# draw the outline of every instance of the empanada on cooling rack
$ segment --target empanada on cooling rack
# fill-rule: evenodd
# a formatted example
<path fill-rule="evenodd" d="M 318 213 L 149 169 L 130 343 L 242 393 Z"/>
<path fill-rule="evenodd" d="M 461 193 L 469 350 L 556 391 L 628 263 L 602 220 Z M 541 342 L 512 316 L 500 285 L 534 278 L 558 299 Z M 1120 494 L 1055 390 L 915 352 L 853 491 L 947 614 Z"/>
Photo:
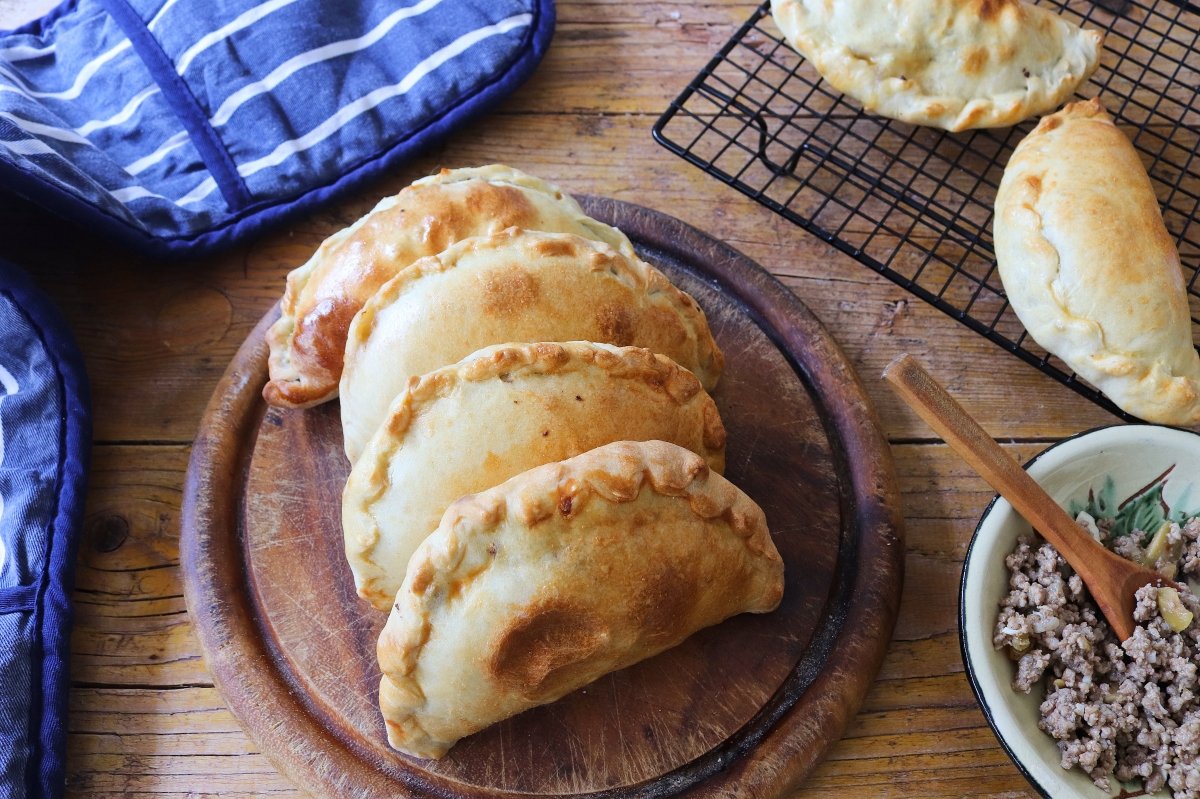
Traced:
<path fill-rule="evenodd" d="M 530 229 L 572 233 L 607 243 L 622 252 L 634 253 L 631 245 L 621 231 L 587 217 L 577 203 L 558 187 L 512 168 L 491 164 L 484 167 L 448 170 L 418 181 L 378 205 L 355 224 L 325 240 L 309 261 L 289 274 L 281 306 L 281 317 L 268 332 L 270 380 L 264 390 L 264 398 L 274 406 L 306 407 L 336 397 L 349 323 L 362 304 L 385 282 L 418 258 L 438 253 L 465 237 L 494 233 L 515 225 Z"/>
<path fill-rule="evenodd" d="M 1009 160 L 997 193 L 994 232 L 998 267 L 1010 304 L 1033 338 L 1127 412 L 1151 422 L 1188 426 L 1200 424 L 1200 360 L 1193 346 L 1191 315 L 1178 251 L 1163 222 L 1156 196 L 1138 153 L 1096 99 L 1072 104 L 1045 119 L 1018 145 Z"/>
<path fill-rule="evenodd" d="M 526 232 L 513 228 L 493 236 L 463 240 L 439 255 L 420 260 L 389 281 L 367 302 L 350 327 L 340 391 L 345 450 L 353 463 L 384 417 L 391 402 L 411 378 L 452 363 L 482 347 L 505 342 L 583 340 L 644 347 L 667 356 L 696 374 L 709 389 L 716 383 L 724 362 L 699 306 L 656 269 L 632 255 L 623 254 L 602 243 L 569 234 Z"/>
<path fill-rule="evenodd" d="M 772 0 L 773 17 L 790 45 L 806 58 L 831 85 L 862 103 L 867 111 L 914 124 L 938 127 L 953 131 L 1014 125 L 1022 120 L 1057 108 L 1097 68 L 1103 34 L 1079 27 L 1047 9 L 1017 0 L 805 0 Z"/>
<path fill-rule="evenodd" d="M 460 499 L 448 509 L 436 532 L 417 550 L 377 645 L 381 670 L 380 703 L 391 746 L 418 757 L 441 757 L 458 739 L 529 708 L 550 702 L 606 674 L 666 650 L 696 631 L 743 612 L 769 612 L 778 606 L 783 592 L 783 564 L 768 531 L 762 511 L 748 496 L 714 472 L 694 453 L 669 443 L 622 441 L 528 471 L 482 493 Z"/>
<path fill-rule="evenodd" d="M 568 458 L 614 440 L 666 440 L 697 452 L 717 472 L 723 471 L 725 431 L 715 405 L 694 375 L 669 359 L 645 349 L 583 342 L 500 345 L 488 348 L 411 382 L 401 393 L 352 470 L 343 494 L 343 526 L 346 550 L 359 594 L 381 610 L 388 609 L 403 579 L 409 559 L 423 539 L 435 529 L 447 507 L 460 496 L 490 488 L 529 468 Z"/>

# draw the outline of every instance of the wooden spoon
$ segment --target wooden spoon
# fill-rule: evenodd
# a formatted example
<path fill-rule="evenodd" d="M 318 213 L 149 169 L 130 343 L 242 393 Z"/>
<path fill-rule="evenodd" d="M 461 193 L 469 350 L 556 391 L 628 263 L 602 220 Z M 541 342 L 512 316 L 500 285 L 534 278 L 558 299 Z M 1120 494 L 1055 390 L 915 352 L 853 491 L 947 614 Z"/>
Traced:
<path fill-rule="evenodd" d="M 1158 573 L 1119 556 L 1099 543 L 1061 508 L 909 354 L 903 354 L 891 362 L 882 374 L 903 399 L 978 473 L 1026 519 L 1059 552 L 1082 579 L 1111 627 L 1122 641 L 1131 637 L 1134 629 L 1135 591 L 1150 583 L 1170 583 Z"/>

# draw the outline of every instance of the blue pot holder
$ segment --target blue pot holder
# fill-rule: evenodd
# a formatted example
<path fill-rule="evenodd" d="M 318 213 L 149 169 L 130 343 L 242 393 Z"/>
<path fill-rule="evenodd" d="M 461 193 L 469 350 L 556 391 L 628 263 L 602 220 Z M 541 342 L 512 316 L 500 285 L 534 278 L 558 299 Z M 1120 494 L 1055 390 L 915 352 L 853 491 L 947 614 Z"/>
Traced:
<path fill-rule="evenodd" d="M 89 400 L 81 358 L 67 327 L 49 302 L 12 266 L 0 260 L 0 799 L 54 799 L 62 794 L 64 779 L 63 750 L 66 736 L 70 615 L 77 533 L 83 509 L 91 433 Z"/>
<path fill-rule="evenodd" d="M 529 76 L 547 49 L 554 25 L 554 0 L 69 0 L 45 18 L 0 36 L 0 183 L 67 218 L 110 234 L 151 254 L 196 253 L 230 244 L 288 215 L 308 209 L 402 161 L 507 95 Z"/>

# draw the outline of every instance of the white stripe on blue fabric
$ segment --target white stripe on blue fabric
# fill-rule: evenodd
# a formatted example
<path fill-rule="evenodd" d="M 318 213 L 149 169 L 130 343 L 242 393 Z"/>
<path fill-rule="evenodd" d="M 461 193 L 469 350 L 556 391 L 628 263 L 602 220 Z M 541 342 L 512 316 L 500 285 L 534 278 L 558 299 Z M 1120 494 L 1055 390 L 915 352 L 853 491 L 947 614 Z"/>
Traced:
<path fill-rule="evenodd" d="M 75 128 L 74 132 L 82 136 L 86 136 L 96 131 L 121 124 L 129 120 L 141 105 L 152 96 L 161 93 L 157 87 L 151 87 L 144 90 L 133 98 L 121 111 L 105 120 L 92 120 L 79 127 Z"/>
<path fill-rule="evenodd" d="M 236 110 L 249 100 L 274 88 L 280 83 L 303 68 L 340 56 L 360 51 L 378 42 L 400 22 L 428 11 L 440 4 L 443 0 L 423 0 L 417 5 L 395 11 L 372 30 L 360 37 L 332 43 L 301 54 L 286 61 L 262 79 L 243 87 L 227 98 L 213 115 L 210 121 L 215 127 L 227 123 Z"/>
<path fill-rule="evenodd" d="M 20 45 L 4 48 L 0 48 L 0 58 L 12 62 L 16 62 L 37 59 L 55 53 L 55 45 L 51 44 L 44 47 L 35 47 L 27 45 Z"/>
<path fill-rule="evenodd" d="M 6 90 L 15 92 L 24 93 L 26 88 L 27 84 L 23 76 L 9 69 L 0 62 L 0 76 L 12 82 L 14 87 L 4 87 L 0 84 L 0 90 Z"/>
<path fill-rule="evenodd" d="M 71 129 L 31 122 L 27 124 L 39 126 L 39 132 L 48 137 L 75 143 L 82 143 L 78 137 L 85 137 L 91 133 L 121 124 L 131 118 L 139 106 L 151 97 L 161 92 L 157 87 L 150 87 L 134 97 L 123 109 L 113 116 L 103 120 L 91 120 L 76 128 Z M 31 127 L 28 132 L 35 132 Z"/>
<path fill-rule="evenodd" d="M 18 86 L 9 86 L 0 84 L 0 92 L 18 92 L 33 98 L 45 99 L 74 100 L 80 96 L 84 88 L 94 75 L 107 63 L 131 48 L 130 40 L 126 39 L 86 64 L 79 72 L 73 85 L 68 89 L 55 92 L 42 92 Z"/>
<path fill-rule="evenodd" d="M 509 64 L 527 41 L 521 36 L 471 50 L 487 39 L 532 25 L 540 0 L 390 0 L 376 5 L 340 0 L 228 0 L 218 5 L 199 0 L 127 0 L 146 24 L 235 159 L 237 175 L 254 180 L 249 189 L 254 200 L 285 201 L 331 181 L 437 118 L 440 110 L 469 98 Z M 37 179 L 157 236 L 191 236 L 227 219 L 230 212 L 205 161 L 176 114 L 170 81 L 151 74 L 122 29 L 100 10 L 102 0 L 75 0 L 76 5 L 37 37 L 0 36 L 0 159 Z M 376 107 L 403 94 L 410 98 L 379 112 Z"/>
<path fill-rule="evenodd" d="M 158 163 L 172 151 L 186 144 L 190 140 L 186 131 L 180 131 L 169 138 L 155 151 L 131 163 L 123 168 L 131 175 L 136 175 L 154 165 Z"/>
<path fill-rule="evenodd" d="M 4 389 L 0 397 L 0 404 L 2 404 L 5 397 L 16 394 L 20 390 L 18 382 L 12 374 L 2 366 L 0 366 L 0 388 Z M 0 417 L 0 465 L 2 465 L 4 460 L 4 439 L 2 421 L 2 417 Z M 2 539 L 0 539 L 0 545 L 2 545 Z"/>
<path fill-rule="evenodd" d="M 79 133 L 68 128 L 25 119 L 15 115 L 0 112 L 0 116 L 13 122 L 13 124 L 22 127 L 24 131 L 35 137 L 39 132 L 45 137 L 75 144 L 79 144 Z M 43 105 L 27 95 L 23 100 L 28 101 L 28 106 L 24 109 L 44 113 Z"/>
<path fill-rule="evenodd" d="M 147 24 L 147 28 L 153 31 L 157 25 L 169 9 L 173 7 L 178 0 L 168 0 L 156 13 Z"/>
<path fill-rule="evenodd" d="M 33 136 L 40 136 L 75 144 L 91 144 L 88 140 L 72 131 L 57 127 L 44 124 L 17 116 L 11 113 L 0 111 L 0 118 L 7 119 L 25 132 Z"/>
<path fill-rule="evenodd" d="M 178 206 L 184 206 L 198 202 L 212 193 L 216 188 L 216 183 L 214 179 L 209 177 L 196 186 L 192 191 L 175 201 Z"/>
<path fill-rule="evenodd" d="M 268 155 L 237 167 L 241 177 L 247 177 L 267 168 L 278 165 L 291 156 L 310 148 L 327 138 L 358 116 L 374 108 L 383 102 L 408 92 L 433 70 L 487 38 L 527 26 L 532 22 L 532 15 L 527 13 L 510 17 L 497 23 L 467 33 L 419 62 L 399 83 L 379 88 L 338 110 L 336 114 L 302 137 L 281 143 Z M 176 202 L 182 206 L 201 201 L 217 187 L 210 178 Z"/>
<path fill-rule="evenodd" d="M 203 37 L 181 55 L 176 65 L 177 72 L 182 75 L 198 55 L 211 46 L 227 38 L 234 33 L 251 25 L 266 16 L 299 0 L 270 0 L 243 13 L 229 23 Z"/>
<path fill-rule="evenodd" d="M 169 198 L 164 197 L 149 190 L 142 186 L 134 186 L 110 192 L 115 199 L 123 204 L 127 204 L 136 200 L 148 198 L 158 199 L 170 202 Z"/>
<path fill-rule="evenodd" d="M 22 155 L 58 155 L 57 151 L 38 139 L 30 139 L 19 141 L 0 141 L 3 146 L 15 154 Z"/>

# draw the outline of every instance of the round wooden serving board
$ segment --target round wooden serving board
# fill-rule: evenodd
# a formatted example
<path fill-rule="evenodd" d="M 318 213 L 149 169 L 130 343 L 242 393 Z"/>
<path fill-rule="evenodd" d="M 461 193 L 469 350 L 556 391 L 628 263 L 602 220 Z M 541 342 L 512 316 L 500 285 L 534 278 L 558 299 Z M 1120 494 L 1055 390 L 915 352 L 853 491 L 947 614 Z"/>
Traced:
<path fill-rule="evenodd" d="M 614 200 L 583 198 L 588 213 L 625 231 L 644 256 L 699 301 L 726 356 L 726 371 L 714 396 L 728 429 L 727 476 L 763 507 L 786 568 L 785 599 L 773 614 L 739 616 L 695 635 L 676 648 L 469 737 L 438 762 L 412 759 L 390 750 L 376 704 L 379 676 L 374 644 L 385 617 L 357 598 L 341 544 L 340 495 L 347 473 L 336 402 L 305 411 L 267 408 L 259 394 L 266 379 L 266 329 L 278 311 L 266 316 L 239 351 L 209 404 L 188 465 L 181 545 L 187 605 L 214 680 L 238 718 L 279 769 L 312 795 L 493 799 L 529 794 L 564 797 L 778 796 L 800 782 L 842 734 L 881 663 L 897 612 L 902 579 L 903 540 L 897 492 L 889 452 L 861 386 L 843 354 L 813 315 L 788 290 L 745 256 L 666 215 Z"/>

